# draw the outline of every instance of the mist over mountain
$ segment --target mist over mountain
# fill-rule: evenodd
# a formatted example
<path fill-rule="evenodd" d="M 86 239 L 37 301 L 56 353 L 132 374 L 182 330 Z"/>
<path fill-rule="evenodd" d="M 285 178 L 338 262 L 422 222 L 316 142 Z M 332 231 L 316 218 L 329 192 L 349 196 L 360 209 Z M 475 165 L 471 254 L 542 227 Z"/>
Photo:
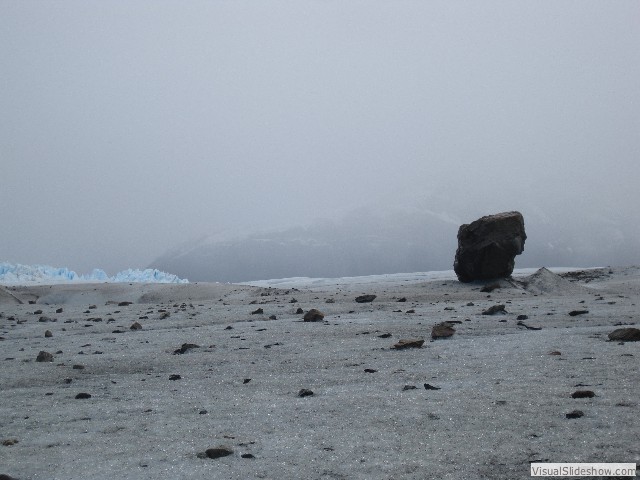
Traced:
<path fill-rule="evenodd" d="M 500 199 L 485 201 L 471 208 L 467 199 L 428 195 L 409 205 L 398 199 L 352 210 L 338 219 L 320 220 L 289 228 L 240 233 L 223 232 L 185 242 L 168 251 L 153 262 L 150 267 L 168 271 L 192 281 L 211 281 L 234 282 L 287 277 L 337 277 L 442 270 L 451 270 L 457 244 L 457 231 L 461 224 L 470 222 L 483 215 L 517 209 L 524 214 L 527 237 L 524 253 L 516 258 L 516 267 L 565 266 L 581 267 L 632 264 L 639 263 L 640 237 L 637 224 L 622 216 L 611 215 L 611 209 L 580 211 L 580 205 L 570 208 L 565 205 L 561 214 L 550 206 L 544 208 L 529 204 L 525 200 L 511 201 L 519 208 L 508 208 L 508 203 Z"/>

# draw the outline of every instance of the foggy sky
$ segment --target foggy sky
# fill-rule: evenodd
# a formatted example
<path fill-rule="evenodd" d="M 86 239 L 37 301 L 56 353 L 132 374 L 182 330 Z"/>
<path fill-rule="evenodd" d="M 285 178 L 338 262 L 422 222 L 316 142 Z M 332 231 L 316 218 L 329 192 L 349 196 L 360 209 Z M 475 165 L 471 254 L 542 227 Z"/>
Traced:
<path fill-rule="evenodd" d="M 257 1 L 0 1 L 0 261 L 67 266 L 81 273 L 98 266 L 112 273 L 128 267 L 144 267 L 171 246 L 194 237 L 227 229 L 253 229 L 300 224 L 321 217 L 331 218 L 363 205 L 435 190 L 466 199 L 475 209 L 498 196 L 507 210 L 520 208 L 523 199 L 553 212 L 571 207 L 621 212 L 639 224 L 640 135 L 640 3 L 636 1 L 381 1 L 377 0 Z"/>

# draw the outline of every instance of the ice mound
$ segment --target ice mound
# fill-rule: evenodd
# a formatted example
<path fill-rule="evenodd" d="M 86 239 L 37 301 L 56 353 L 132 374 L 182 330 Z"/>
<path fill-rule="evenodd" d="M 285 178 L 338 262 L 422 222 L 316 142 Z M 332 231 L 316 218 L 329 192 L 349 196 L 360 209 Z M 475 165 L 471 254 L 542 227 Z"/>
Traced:
<path fill-rule="evenodd" d="M 542 267 L 533 274 L 527 277 L 522 278 L 520 282 L 527 291 L 537 294 L 572 294 L 584 292 L 584 287 L 575 284 L 552 272 L 546 268 Z"/>
<path fill-rule="evenodd" d="M 128 269 L 120 272 L 110 278 L 102 269 L 94 269 L 90 274 L 80 275 L 65 267 L 53 267 L 46 265 L 29 265 L 13 264 L 6 262 L 0 262 L 0 283 L 9 284 L 57 283 L 74 282 L 83 282 L 144 283 L 188 283 L 187 279 L 181 279 L 175 275 L 155 269 Z"/>

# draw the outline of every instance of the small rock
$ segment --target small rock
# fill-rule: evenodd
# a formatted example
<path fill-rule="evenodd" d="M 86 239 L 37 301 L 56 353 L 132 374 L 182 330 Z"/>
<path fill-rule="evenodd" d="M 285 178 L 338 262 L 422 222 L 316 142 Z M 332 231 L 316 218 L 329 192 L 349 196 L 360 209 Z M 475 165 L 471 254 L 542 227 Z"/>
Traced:
<path fill-rule="evenodd" d="M 321 321 L 323 320 L 325 315 L 320 311 L 316 309 L 311 309 L 305 314 L 303 318 L 304 322 L 314 322 Z"/>
<path fill-rule="evenodd" d="M 325 303 L 330 304 L 336 303 L 334 302 L 336 301 L 332 298 L 327 298 L 329 299 L 326 299 Z"/>
<path fill-rule="evenodd" d="M 78 393 L 75 397 L 75 399 L 87 399 L 91 398 L 91 394 L 87 393 Z"/>
<path fill-rule="evenodd" d="M 54 358 L 52 354 L 48 352 L 44 351 L 40 351 L 36 359 L 36 362 L 53 362 Z"/>
<path fill-rule="evenodd" d="M 4 446 L 12 446 L 20 442 L 16 439 L 6 439 L 1 442 L 1 444 Z"/>
<path fill-rule="evenodd" d="M 184 343 L 180 348 L 175 350 L 173 353 L 174 355 L 177 354 L 184 354 L 188 352 L 190 350 L 196 348 L 200 348 L 200 346 L 196 344 L 186 343 Z"/>
<path fill-rule="evenodd" d="M 587 390 L 580 390 L 576 391 L 571 395 L 573 399 L 580 398 L 590 398 L 595 397 L 595 393 L 593 391 Z"/>
<path fill-rule="evenodd" d="M 296 314 L 303 314 L 304 312 L 305 311 L 301 308 L 299 308 L 296 310 Z"/>
<path fill-rule="evenodd" d="M 393 348 L 397 349 L 416 348 L 420 348 L 424 344 L 424 340 L 422 339 L 401 339 L 394 346 L 393 344 Z"/>
<path fill-rule="evenodd" d="M 500 288 L 500 284 L 498 283 L 493 283 L 489 285 L 487 285 L 481 288 L 480 292 L 487 293 L 493 292 L 492 291 Z"/>
<path fill-rule="evenodd" d="M 233 450 L 227 446 L 221 445 L 221 446 L 210 448 L 205 451 L 206 457 L 211 459 L 215 459 L 231 455 L 233 454 Z"/>
<path fill-rule="evenodd" d="M 612 341 L 640 341 L 640 329 L 636 328 L 623 328 L 615 330 L 608 334 L 608 338 Z"/>
<path fill-rule="evenodd" d="M 369 373 L 373 373 L 377 372 L 377 370 L 368 368 L 364 369 L 364 372 Z"/>
<path fill-rule="evenodd" d="M 44 323 L 48 322 L 52 322 L 53 321 L 50 317 L 46 316 L 41 316 L 38 321 Z"/>
<path fill-rule="evenodd" d="M 385 333 L 377 336 L 380 338 L 389 338 L 393 335 L 390 333 Z"/>
<path fill-rule="evenodd" d="M 250 382 L 251 380 L 250 378 L 246 378 L 244 379 L 243 380 L 243 384 L 246 384 Z"/>
<path fill-rule="evenodd" d="M 376 297 L 376 295 L 373 295 L 369 294 L 367 295 L 363 295 L 356 297 L 355 301 L 358 303 L 369 303 L 373 301 Z"/>
<path fill-rule="evenodd" d="M 493 315 L 498 313 L 502 314 L 506 314 L 505 305 L 503 304 L 499 304 L 501 305 L 495 305 L 490 307 L 482 312 L 482 315 Z"/>
<path fill-rule="evenodd" d="M 241 455 L 241 458 L 247 459 L 251 459 L 255 458 L 254 454 L 246 453 Z"/>
<path fill-rule="evenodd" d="M 517 320 L 520 321 L 527 320 L 529 317 L 526 315 L 522 314 L 517 316 Z"/>
<path fill-rule="evenodd" d="M 200 415 L 204 415 L 208 413 L 208 411 L 203 409 L 204 410 L 200 410 L 199 413 Z"/>
<path fill-rule="evenodd" d="M 518 321 L 517 324 L 518 326 L 522 326 L 529 330 L 540 330 L 543 328 L 541 327 L 535 327 L 524 324 L 522 321 Z"/>
<path fill-rule="evenodd" d="M 44 335 L 46 338 L 50 338 L 54 336 L 53 335 L 51 331 L 50 330 L 46 330 Z"/>
<path fill-rule="evenodd" d="M 303 397 L 312 396 L 315 394 L 311 390 L 302 388 L 298 393 L 298 397 Z"/>
<path fill-rule="evenodd" d="M 403 391 L 412 390 L 417 389 L 417 387 L 413 385 L 406 385 L 403 387 Z"/>
<path fill-rule="evenodd" d="M 407 298 L 405 297 L 403 297 L 399 299 L 398 298 L 397 302 L 406 302 L 407 300 Z"/>
<path fill-rule="evenodd" d="M 44 312 L 40 309 L 37 310 L 32 313 L 35 315 L 40 315 Z"/>
<path fill-rule="evenodd" d="M 277 316 L 276 315 L 272 315 L 268 318 L 271 320 L 277 320 Z"/>
<path fill-rule="evenodd" d="M 58 314 L 63 313 L 63 308 L 61 307 L 55 310 L 57 311 L 54 311 Z"/>
<path fill-rule="evenodd" d="M 584 412 L 580 410 L 575 410 L 565 415 L 567 419 L 576 419 L 581 417 L 584 416 Z"/>
<path fill-rule="evenodd" d="M 178 380 L 182 378 L 180 375 L 176 374 L 173 374 L 169 376 L 169 380 L 174 381 Z"/>
<path fill-rule="evenodd" d="M 548 355 L 555 356 L 560 356 L 561 354 L 561 352 L 559 351 L 553 351 L 548 353 L 550 354 Z"/>
<path fill-rule="evenodd" d="M 440 387 L 436 387 L 430 384 L 426 383 L 425 382 L 424 387 L 427 390 L 439 390 L 442 388 Z"/>
<path fill-rule="evenodd" d="M 80 364 L 76 364 L 72 366 L 72 369 L 77 370 L 84 370 L 85 368 L 85 366 Z"/>
<path fill-rule="evenodd" d="M 233 328 L 233 327 L 229 325 L 230 326 L 225 327 L 225 330 L 232 330 Z"/>
<path fill-rule="evenodd" d="M 262 308 L 260 308 L 256 309 L 257 310 L 251 312 L 252 315 L 257 314 L 263 314 L 264 312 Z"/>
<path fill-rule="evenodd" d="M 292 298 L 289 303 L 297 303 L 298 301 L 297 299 L 293 298 Z"/>
<path fill-rule="evenodd" d="M 134 322 L 130 327 L 131 330 L 140 330 L 142 329 L 142 325 L 138 322 Z"/>
<path fill-rule="evenodd" d="M 159 319 L 165 319 L 170 317 L 170 312 L 166 311 L 165 311 L 160 314 Z"/>
<path fill-rule="evenodd" d="M 444 322 L 434 326 L 432 329 L 431 336 L 434 339 L 451 338 L 449 337 L 453 336 L 456 330 L 448 322 Z"/>
<path fill-rule="evenodd" d="M 574 310 L 569 313 L 570 316 L 576 316 L 586 314 L 590 313 L 589 312 L 588 310 Z"/>
<path fill-rule="evenodd" d="M 410 309 L 406 311 L 407 314 L 411 314 L 415 313 L 415 309 Z"/>

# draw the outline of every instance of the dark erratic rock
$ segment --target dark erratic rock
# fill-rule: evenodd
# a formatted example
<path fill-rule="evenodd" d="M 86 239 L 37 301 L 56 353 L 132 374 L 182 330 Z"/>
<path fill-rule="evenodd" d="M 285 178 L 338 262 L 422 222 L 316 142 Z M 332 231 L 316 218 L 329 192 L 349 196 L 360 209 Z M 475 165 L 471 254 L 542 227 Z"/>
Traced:
<path fill-rule="evenodd" d="M 442 387 L 437 387 L 427 383 L 425 383 L 424 386 L 425 389 L 428 390 L 440 390 L 441 388 Z"/>
<path fill-rule="evenodd" d="M 40 351 L 36 359 L 36 362 L 53 362 L 54 358 L 52 354 L 48 352 L 44 351 Z"/>
<path fill-rule="evenodd" d="M 513 211 L 483 217 L 469 224 L 461 225 L 458 232 L 458 247 L 455 255 L 454 266 L 455 273 L 460 281 L 467 282 L 509 277 L 513 271 L 515 264 L 515 256 L 523 253 L 526 237 L 522 213 Z"/>
<path fill-rule="evenodd" d="M 305 311 L 301 308 L 299 308 L 296 310 L 296 314 L 303 314 L 304 312 Z"/>
<path fill-rule="evenodd" d="M 325 315 L 320 311 L 316 309 L 311 309 L 304 315 L 303 320 L 306 322 L 314 322 L 321 321 L 323 320 Z"/>
<path fill-rule="evenodd" d="M 313 396 L 314 394 L 314 392 L 308 389 L 304 389 L 303 387 L 298 393 L 298 397 L 302 397 Z"/>
<path fill-rule="evenodd" d="M 356 297 L 355 301 L 358 303 L 369 303 L 373 301 L 376 297 L 376 295 L 369 294 L 367 295 L 363 295 Z"/>
<path fill-rule="evenodd" d="M 640 329 L 631 327 L 629 328 L 625 328 L 617 329 L 608 334 L 608 338 L 612 341 L 640 341 Z"/>
<path fill-rule="evenodd" d="M 16 478 L 6 474 L 0 474 L 0 480 L 17 480 Z"/>
<path fill-rule="evenodd" d="M 169 380 L 174 381 L 180 380 L 182 378 L 181 375 L 177 374 L 172 374 L 169 376 Z"/>
<path fill-rule="evenodd" d="M 87 393 L 78 393 L 75 397 L 75 399 L 87 399 L 91 398 L 91 394 Z"/>
<path fill-rule="evenodd" d="M 216 447 L 210 448 L 205 451 L 206 457 L 211 459 L 215 459 L 231 455 L 233 454 L 233 450 L 229 447 L 224 445 L 221 445 Z"/>
<path fill-rule="evenodd" d="M 393 345 L 393 348 L 398 349 L 416 348 L 420 348 L 424 344 L 424 340 L 422 339 L 400 339 L 397 343 Z"/>
<path fill-rule="evenodd" d="M 141 330 L 142 328 L 141 324 L 140 323 L 136 321 L 130 327 L 131 330 Z"/>
<path fill-rule="evenodd" d="M 434 339 L 439 339 L 448 338 L 453 336 L 456 330 L 452 326 L 449 322 L 443 322 L 436 325 L 432 328 L 431 337 Z"/>
<path fill-rule="evenodd" d="M 263 308 L 259 308 L 251 312 L 252 315 L 257 314 L 263 314 L 264 312 Z"/>
<path fill-rule="evenodd" d="M 581 417 L 584 416 L 584 412 L 580 410 L 575 410 L 571 412 L 570 412 L 565 415 L 567 419 L 576 419 Z"/>
<path fill-rule="evenodd" d="M 128 306 L 132 304 L 134 302 L 128 301 L 122 301 L 118 303 L 118 306 L 122 307 L 123 306 Z"/>
<path fill-rule="evenodd" d="M 53 335 L 51 331 L 50 330 L 46 330 L 44 335 L 46 338 L 50 338 L 54 336 Z"/>

